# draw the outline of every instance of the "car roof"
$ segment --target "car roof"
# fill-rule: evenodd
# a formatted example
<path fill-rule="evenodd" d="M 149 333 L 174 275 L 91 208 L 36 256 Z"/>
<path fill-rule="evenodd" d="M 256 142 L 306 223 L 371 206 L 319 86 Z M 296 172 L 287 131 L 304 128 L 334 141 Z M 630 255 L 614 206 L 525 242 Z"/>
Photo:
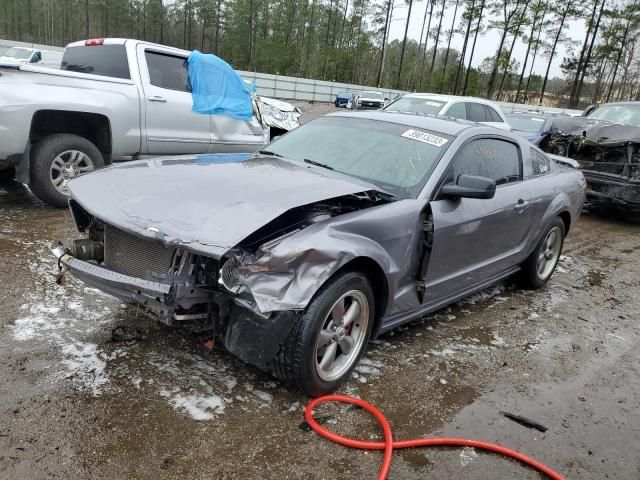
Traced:
<path fill-rule="evenodd" d="M 456 101 L 471 101 L 488 105 L 495 106 L 495 103 L 489 100 L 477 97 L 465 96 L 446 95 L 442 94 L 422 93 L 410 93 L 404 95 L 404 97 L 417 98 L 421 98 L 437 100 L 445 102 Z"/>
<path fill-rule="evenodd" d="M 103 40 L 103 45 L 123 45 L 132 43 L 136 45 L 141 44 L 153 48 L 158 48 L 164 50 L 169 50 L 181 55 L 188 56 L 191 52 L 187 50 L 151 42 L 141 40 L 124 38 L 97 37 L 91 38 Z M 74 47 L 86 46 L 86 42 L 91 39 L 86 39 L 77 41 L 67 44 L 65 48 Z"/>
<path fill-rule="evenodd" d="M 430 115 L 380 111 L 373 110 L 372 111 L 338 112 L 331 113 L 325 116 L 337 116 L 344 117 L 361 118 L 384 122 L 393 123 L 426 130 L 429 130 L 452 136 L 456 136 L 461 132 L 467 129 L 480 126 L 476 123 L 465 120 L 460 120 L 447 117 L 446 118 Z"/>
<path fill-rule="evenodd" d="M 622 106 L 640 106 L 640 101 L 625 101 L 621 102 L 613 102 L 600 105 L 597 107 L 610 106 L 617 106 L 615 105 Z"/>
<path fill-rule="evenodd" d="M 515 112 L 506 112 L 504 113 L 506 117 L 537 117 L 542 118 L 549 119 L 553 118 L 552 114 L 547 113 L 543 112 L 531 111 L 519 111 Z"/>

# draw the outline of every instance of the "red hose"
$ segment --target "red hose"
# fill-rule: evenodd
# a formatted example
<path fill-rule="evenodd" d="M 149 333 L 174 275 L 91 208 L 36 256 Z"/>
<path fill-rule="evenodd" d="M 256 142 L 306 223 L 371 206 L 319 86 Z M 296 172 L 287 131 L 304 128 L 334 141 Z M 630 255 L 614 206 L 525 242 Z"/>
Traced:
<path fill-rule="evenodd" d="M 564 480 L 563 476 L 539 462 L 519 452 L 494 444 L 482 441 L 459 438 L 424 438 L 400 441 L 393 441 L 390 425 L 382 413 L 376 408 L 367 402 L 358 398 L 342 395 L 329 395 L 313 399 L 307 406 L 305 410 L 305 420 L 316 433 L 336 443 L 349 447 L 368 450 L 384 450 L 384 460 L 378 476 L 378 480 L 385 480 L 390 468 L 393 449 L 432 446 L 453 446 L 472 447 L 501 454 L 508 457 L 515 459 L 555 480 Z M 384 435 L 384 442 L 375 442 L 356 440 L 334 433 L 317 423 L 313 416 L 313 409 L 322 403 L 347 403 L 359 406 L 374 416 L 382 427 Z"/>

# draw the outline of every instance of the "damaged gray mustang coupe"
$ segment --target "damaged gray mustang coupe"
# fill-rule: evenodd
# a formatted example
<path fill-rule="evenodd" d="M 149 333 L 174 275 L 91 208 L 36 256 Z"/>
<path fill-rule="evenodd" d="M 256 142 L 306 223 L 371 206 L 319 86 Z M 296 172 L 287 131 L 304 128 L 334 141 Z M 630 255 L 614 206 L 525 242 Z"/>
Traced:
<path fill-rule="evenodd" d="M 585 196 L 585 181 L 580 171 L 557 164 L 517 135 L 470 122 L 388 112 L 350 113 L 323 116 L 281 137 L 254 155 L 217 155 L 147 160 L 115 165 L 70 181 L 70 208 L 78 229 L 87 237 L 64 243 L 54 250 L 60 262 L 79 279 L 129 303 L 138 305 L 170 324 L 199 321 L 221 345 L 241 359 L 270 372 L 285 383 L 312 396 L 332 391 L 348 378 L 371 338 L 444 306 L 517 272 L 530 287 L 542 287 L 553 273 L 567 233 L 579 215 Z"/>

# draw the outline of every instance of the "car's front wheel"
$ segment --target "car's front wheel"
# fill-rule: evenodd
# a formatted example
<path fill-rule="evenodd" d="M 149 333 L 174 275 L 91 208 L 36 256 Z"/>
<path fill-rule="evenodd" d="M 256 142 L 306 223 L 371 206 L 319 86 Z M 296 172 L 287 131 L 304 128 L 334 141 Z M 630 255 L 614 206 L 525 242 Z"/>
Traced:
<path fill-rule="evenodd" d="M 332 392 L 347 380 L 366 348 L 374 323 L 374 298 L 372 288 L 366 276 L 359 272 L 347 272 L 332 279 L 319 291 L 303 314 L 299 317 L 281 349 L 275 363 L 274 374 L 283 382 L 313 397 Z"/>
<path fill-rule="evenodd" d="M 533 252 L 522 266 L 522 278 L 527 287 L 534 288 L 539 288 L 545 285 L 554 272 L 560 257 L 562 251 L 565 234 L 565 228 L 563 220 L 557 217 L 547 228 L 544 234 Z"/>

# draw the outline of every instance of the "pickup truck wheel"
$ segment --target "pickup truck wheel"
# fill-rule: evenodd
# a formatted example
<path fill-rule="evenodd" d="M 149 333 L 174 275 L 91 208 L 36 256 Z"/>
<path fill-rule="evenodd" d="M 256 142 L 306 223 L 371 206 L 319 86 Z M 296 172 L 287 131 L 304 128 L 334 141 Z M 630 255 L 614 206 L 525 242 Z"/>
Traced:
<path fill-rule="evenodd" d="M 67 182 L 74 177 L 83 173 L 89 172 L 104 166 L 104 160 L 102 154 L 94 144 L 85 138 L 71 134 L 54 134 L 39 141 L 32 149 L 30 165 L 30 188 L 39 199 L 55 207 L 66 207 L 68 199 Z"/>
<path fill-rule="evenodd" d="M 526 287 L 538 289 L 545 285 L 554 272 L 560 257 L 562 251 L 565 234 L 565 228 L 564 223 L 561 218 L 556 218 L 547 228 L 536 248 L 522 266 L 522 274 L 521 278 Z"/>
<path fill-rule="evenodd" d="M 279 353 L 274 366 L 274 374 L 284 383 L 313 397 L 332 392 L 348 379 L 364 351 L 368 342 L 374 322 L 374 295 L 368 279 L 360 272 L 346 272 L 329 281 L 316 295 L 306 310 L 297 320 Z"/>
<path fill-rule="evenodd" d="M 6 183 L 14 179 L 16 174 L 15 167 L 7 167 L 9 168 L 1 169 L 0 172 L 0 182 Z"/>

